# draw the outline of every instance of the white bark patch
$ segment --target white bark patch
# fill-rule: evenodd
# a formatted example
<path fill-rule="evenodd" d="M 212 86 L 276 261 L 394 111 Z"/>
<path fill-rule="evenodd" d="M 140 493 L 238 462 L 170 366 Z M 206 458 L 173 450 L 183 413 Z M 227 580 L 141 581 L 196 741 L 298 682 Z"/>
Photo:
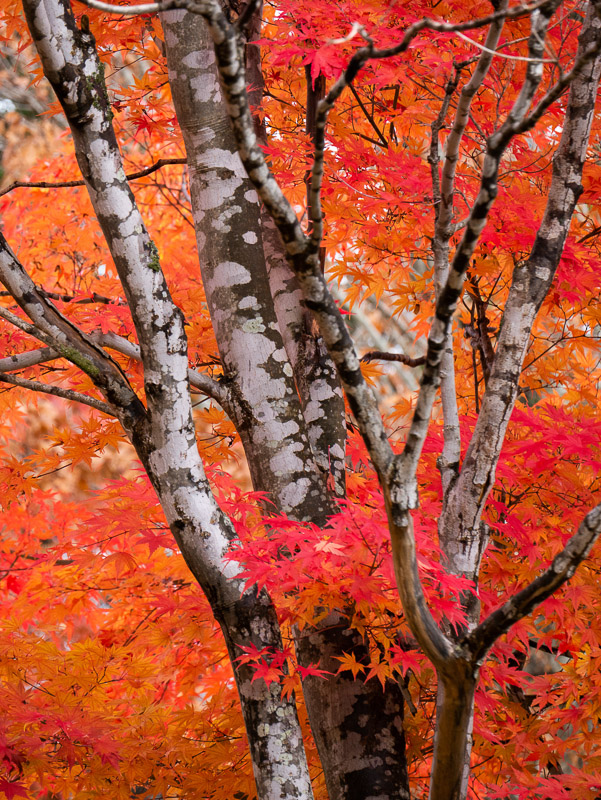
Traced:
<path fill-rule="evenodd" d="M 242 180 L 246 178 L 246 174 L 240 158 L 237 153 L 225 149 L 217 148 L 210 148 L 203 153 L 201 163 L 208 169 L 223 168 L 231 170 L 234 174 Z"/>
<path fill-rule="evenodd" d="M 231 217 L 242 212 L 242 208 L 237 205 L 233 205 L 224 209 L 217 218 L 213 219 L 212 224 L 211 222 L 213 228 L 223 233 L 227 233 L 231 232 L 231 227 L 228 223 Z"/>
<path fill-rule="evenodd" d="M 238 308 L 242 310 L 247 309 L 254 309 L 258 307 L 258 301 L 256 297 L 252 296 L 248 296 L 240 300 L 238 304 Z"/>
<path fill-rule="evenodd" d="M 127 190 L 118 185 L 108 186 L 102 193 L 97 195 L 97 202 L 98 212 L 109 217 L 114 216 L 124 221 L 133 211 L 133 205 L 129 194 Z"/>
<path fill-rule="evenodd" d="M 178 9 L 162 13 L 161 17 L 165 24 L 164 25 L 166 44 L 172 47 L 178 46 L 179 39 L 171 26 L 182 22 L 188 12 L 182 9 Z"/>
<path fill-rule="evenodd" d="M 201 230 L 199 225 L 196 225 L 196 236 L 197 248 L 199 255 L 203 252 L 206 242 L 206 236 Z M 199 222 L 198 216 L 195 211 L 194 218 L 195 222 Z"/>
<path fill-rule="evenodd" d="M 246 321 L 242 326 L 242 330 L 246 333 L 263 333 L 266 329 L 261 317 L 257 317 Z"/>
<path fill-rule="evenodd" d="M 564 224 L 563 220 L 556 217 L 552 217 L 550 224 L 546 225 L 544 230 L 540 231 L 545 234 L 545 238 L 552 239 L 556 239 L 563 235 L 563 230 Z"/>
<path fill-rule="evenodd" d="M 285 384 L 281 381 L 275 380 L 263 369 L 257 369 L 258 365 L 266 363 L 276 348 L 275 344 L 269 337 L 262 335 L 263 331 L 249 331 L 235 330 L 232 334 L 229 350 L 232 356 L 239 365 L 239 374 L 241 382 L 246 386 L 267 387 L 273 384 L 282 384 L 282 390 L 275 393 L 269 392 L 267 396 L 276 397 L 285 397 Z M 255 334 L 250 341 L 249 334 Z M 249 350 L 252 354 L 252 360 L 249 356 Z M 252 397 L 256 397 L 254 391 Z"/>
<path fill-rule="evenodd" d="M 126 238 L 132 235 L 139 235 L 143 233 L 143 227 L 141 221 L 136 214 L 131 214 L 126 220 L 119 225 L 119 234 L 122 238 Z"/>
<path fill-rule="evenodd" d="M 35 28 L 49 41 L 42 43 L 41 47 L 52 69 L 58 71 L 64 67 L 67 59 L 74 49 L 73 38 L 62 17 L 54 15 L 52 6 L 48 10 L 41 2 L 36 8 L 34 19 Z"/>
<path fill-rule="evenodd" d="M 206 187 L 196 191 L 196 201 L 205 211 L 209 209 L 218 208 L 226 201 L 230 199 L 242 184 L 243 180 L 232 172 L 229 177 L 225 178 L 218 177 L 217 173 L 209 171 L 203 176 L 207 183 Z"/>
<path fill-rule="evenodd" d="M 330 455 L 335 458 L 342 459 L 346 456 L 344 450 L 339 444 L 335 444 L 330 447 Z"/>
<path fill-rule="evenodd" d="M 211 73 L 206 73 L 189 81 L 194 94 L 194 98 L 197 103 L 203 103 L 212 102 L 216 103 L 221 102 L 221 92 L 218 80 Z"/>
<path fill-rule="evenodd" d="M 242 237 L 244 241 L 248 244 L 255 244 L 258 242 L 258 238 L 255 232 L 253 231 L 249 231 L 245 233 L 244 233 Z"/>
<path fill-rule="evenodd" d="M 275 361 L 279 363 L 287 361 L 287 354 L 285 348 L 281 348 L 274 351 L 272 357 Z"/>
<path fill-rule="evenodd" d="M 506 319 L 503 327 L 508 329 L 504 336 L 504 340 L 506 347 L 511 348 L 516 346 L 521 347 L 527 343 L 534 314 L 534 306 L 530 303 L 525 303 L 519 309 L 515 309 L 515 313 L 506 313 Z M 510 356 L 510 363 L 513 363 L 513 357 Z"/>
<path fill-rule="evenodd" d="M 215 63 L 215 54 L 213 49 L 206 48 L 191 52 L 183 58 L 181 63 L 186 67 L 194 70 L 198 69 L 205 70 Z"/>
<path fill-rule="evenodd" d="M 105 133 L 109 127 L 106 122 L 103 111 L 99 108 L 93 106 L 88 109 L 87 115 L 88 117 L 88 123 L 90 132 L 95 133 Z"/>
<path fill-rule="evenodd" d="M 302 444 L 298 442 L 289 442 L 281 448 L 279 452 L 272 457 L 269 461 L 270 467 L 274 475 L 278 476 L 282 476 L 286 475 L 290 472 L 301 472 L 304 468 L 304 461 L 296 455 L 296 451 L 303 450 Z M 278 442 L 274 440 L 273 445 L 277 446 Z"/>
<path fill-rule="evenodd" d="M 304 415 L 307 422 L 312 422 L 321 418 L 324 416 L 323 403 L 336 395 L 332 386 L 324 380 L 320 379 L 312 383 L 310 387 L 310 399 L 306 406 Z"/>
<path fill-rule="evenodd" d="M 252 278 L 251 273 L 240 264 L 236 262 L 232 262 L 226 261 L 217 265 L 213 275 L 208 283 L 207 295 L 221 288 L 231 287 L 250 283 Z"/>
<path fill-rule="evenodd" d="M 257 204 L 259 203 L 259 198 L 257 192 L 254 190 L 249 190 L 244 193 L 244 198 L 248 203 Z"/>
<path fill-rule="evenodd" d="M 338 342 L 342 336 L 337 321 L 334 317 L 325 314 L 320 316 L 319 323 L 322 335 L 327 345 L 330 346 Z"/>
<path fill-rule="evenodd" d="M 229 541 L 223 534 L 219 526 L 220 514 L 213 497 L 199 491 L 198 487 L 181 487 L 174 492 L 172 499 L 168 498 L 165 504 L 166 515 L 169 520 L 168 508 L 173 509 L 174 519 L 179 519 L 183 516 L 193 520 L 203 535 L 202 540 L 196 545 L 202 549 L 204 558 L 208 564 L 218 569 L 220 573 L 231 579 L 236 577 L 240 571 L 240 566 L 234 561 L 223 561 L 229 547 Z"/>
<path fill-rule="evenodd" d="M 311 482 L 309 478 L 300 478 L 295 482 L 288 485 L 280 490 L 279 497 L 282 510 L 287 511 L 295 509 L 303 503 L 311 487 Z"/>

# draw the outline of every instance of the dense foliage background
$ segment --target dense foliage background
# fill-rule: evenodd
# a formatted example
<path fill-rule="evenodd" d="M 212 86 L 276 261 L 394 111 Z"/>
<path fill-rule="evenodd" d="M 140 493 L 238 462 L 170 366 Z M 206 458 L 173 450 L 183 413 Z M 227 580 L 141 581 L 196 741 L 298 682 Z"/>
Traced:
<path fill-rule="evenodd" d="M 208 605 L 174 545 L 152 489 L 115 421 L 92 409 L 4 384 L 0 394 L 0 494 L 4 511 L 0 536 L 0 796 L 60 798 L 253 797 L 254 786 L 231 668 Z M 428 32 L 401 57 L 368 65 L 330 117 L 323 199 L 326 218 L 326 271 L 366 349 L 405 349 L 419 357 L 434 307 L 430 244 L 434 227 L 431 136 L 449 80 L 468 77 L 484 35 L 476 29 L 467 37 Z M 418 650 L 406 645 L 408 635 L 395 587 L 384 509 L 377 482 L 358 436 L 350 427 L 347 499 L 327 530 L 282 519 L 265 524 L 232 423 L 199 393 L 195 410 L 199 446 L 216 493 L 236 523 L 241 543 L 231 556 L 244 564 L 249 584 L 266 585 L 275 601 L 287 640 L 284 652 L 247 652 L 258 680 L 282 682 L 292 692 L 302 676 L 289 638 L 291 626 L 310 626 L 333 609 L 352 609 L 350 623 L 370 641 L 369 664 L 341 652 L 339 666 L 360 681 L 398 680 L 405 695 L 409 768 L 415 797 L 425 797 L 430 762 L 435 694 L 432 669 Z M 578 209 L 553 288 L 536 323 L 520 383 L 521 391 L 486 512 L 490 535 L 479 587 L 484 613 L 491 610 L 549 563 L 596 501 L 601 471 L 599 200 L 601 169 L 597 118 Z M 476 702 L 472 797 L 592 800 L 601 793 L 599 560 L 597 549 L 570 583 L 498 644 L 482 671 Z M 267 123 L 269 160 L 298 211 L 304 209 L 312 146 L 305 129 L 306 82 L 335 79 L 358 45 L 357 38 L 341 41 L 357 21 L 383 46 L 396 42 L 400 31 L 426 14 L 456 21 L 490 13 L 487 3 L 361 0 L 280 0 L 265 5 L 261 47 L 265 79 L 264 100 L 255 113 Z M 514 140 L 503 163 L 499 194 L 470 271 L 455 330 L 457 383 L 463 442 L 469 441 L 485 383 L 487 343 L 493 347 L 514 264 L 528 252 L 544 206 L 565 94 L 530 132 Z M 84 187 L 15 188 L 0 199 L 4 234 L 38 285 L 82 328 L 132 337 L 131 317 Z M 121 18 L 85 9 L 104 64 L 114 119 L 128 173 L 184 155 L 172 105 L 158 17 Z M 15 180 L 59 182 L 80 180 L 69 136 L 42 80 L 17 3 L 3 0 L 2 51 L 2 120 L 4 189 Z M 218 376 L 221 370 L 197 266 L 186 168 L 172 163 L 131 182 L 141 209 L 158 247 L 173 297 L 187 317 L 190 364 Z M 478 91 L 462 146 L 458 175 L 458 224 L 477 193 L 485 140 L 510 108 L 524 76 L 528 19 L 509 21 L 489 75 Z M 466 582 L 444 572 L 435 534 L 442 493 L 435 461 L 443 445 L 440 415 L 433 421 L 419 473 L 421 507 L 415 518 L 422 578 L 437 618 L 455 626 L 463 621 L 457 599 Z M 381 394 L 389 428 L 401 446 L 420 369 L 371 361 L 363 368 Z M 565 2 L 551 25 L 541 94 L 571 62 L 583 11 L 579 2 Z M 65 360 L 25 369 L 21 376 L 94 394 L 90 380 Z M 2 323 L 0 348 L 7 355 L 31 349 L 31 338 Z M 307 744 L 317 798 L 326 797 L 320 767 L 307 730 Z M 143 394 L 141 366 L 118 356 L 134 387 Z"/>

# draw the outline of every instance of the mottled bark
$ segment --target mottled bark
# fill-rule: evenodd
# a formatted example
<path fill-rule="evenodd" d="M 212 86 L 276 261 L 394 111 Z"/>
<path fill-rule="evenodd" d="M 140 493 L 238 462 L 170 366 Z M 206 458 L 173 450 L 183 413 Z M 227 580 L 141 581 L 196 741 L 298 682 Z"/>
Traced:
<path fill-rule="evenodd" d="M 327 767 L 325 774 L 329 800 L 409 800 L 410 795 L 405 754 L 405 740 L 403 726 L 404 705 L 403 696 L 397 683 L 388 679 L 383 688 L 375 678 L 367 684 L 353 680 L 343 673 L 325 681 L 319 677 L 308 678 L 304 680 L 305 698 L 321 760 Z M 305 666 L 319 662 L 320 668 L 336 673 L 340 664 L 336 657 L 344 653 L 352 654 L 359 663 L 369 663 L 369 652 L 364 638 L 359 632 L 348 629 L 346 617 L 338 613 L 331 613 L 323 624 L 329 635 L 325 638 L 322 631 L 306 627 L 297 637 L 297 648 L 300 663 Z M 337 702 L 330 702 L 333 695 Z"/>
<path fill-rule="evenodd" d="M 289 267 L 280 235 L 269 218 L 262 223 L 256 196 L 250 182 L 237 180 L 243 169 L 218 86 L 213 50 L 201 19 L 176 11 L 162 17 L 174 100 L 188 155 L 193 206 L 203 281 L 231 396 L 240 403 L 241 411 L 234 416 L 247 456 L 255 488 L 269 493 L 277 508 L 298 519 L 307 519 L 321 526 L 336 509 L 334 499 L 344 493 L 344 404 L 333 366 L 309 318 L 295 276 Z M 312 727 L 332 799 L 345 797 L 346 787 L 365 785 L 365 764 L 383 763 L 383 741 L 388 748 L 378 783 L 381 797 L 402 798 L 408 792 L 404 742 L 401 727 L 403 698 L 396 683 L 385 697 L 377 683 L 360 684 L 349 675 L 305 680 L 303 687 Z M 341 623 L 335 630 L 325 622 L 312 631 L 311 642 L 304 636 L 297 641 L 299 660 L 304 664 L 319 662 L 324 669 L 337 672 L 341 644 L 358 638 Z M 371 706 L 378 715 L 378 736 L 363 735 L 361 759 L 350 743 L 363 709 Z M 219 141 L 222 169 L 217 175 L 206 162 Z M 233 251 L 251 229 L 255 246 Z M 233 182 L 226 193 L 220 183 L 227 178 Z M 227 237 L 219 221 L 227 218 Z M 293 457 L 285 459 L 287 440 Z M 254 303 L 247 302 L 250 283 Z M 275 357 L 268 361 L 262 357 L 273 352 Z M 256 129 L 249 113 L 249 124 Z"/>
<path fill-rule="evenodd" d="M 500 161 L 512 138 L 530 129 L 565 88 L 572 83 L 545 214 L 529 259 L 517 265 L 480 416 L 460 476 L 449 483 L 440 531 L 442 549 L 452 571 L 476 579 L 486 538 L 479 519 L 492 483 L 533 321 L 551 284 L 577 202 L 600 71 L 601 0 L 593 0 L 584 23 L 574 66 L 532 107 L 541 80 L 545 30 L 558 2 L 551 0 L 532 11 L 528 66 L 522 89 L 506 121 L 488 140 L 480 189 L 438 297 L 415 412 L 402 455 L 393 453 L 374 395 L 363 378 L 353 343 L 324 279 L 319 258 L 323 228 L 321 196 L 327 118 L 337 99 L 369 60 L 401 54 L 422 30 L 455 31 L 492 24 L 488 42 L 494 44 L 495 26 L 502 17 L 524 15 L 524 8 L 505 9 L 500 3 L 489 17 L 456 25 L 421 19 L 409 28 L 398 45 L 379 51 L 368 38 L 316 110 L 315 159 L 310 188 L 310 230 L 306 233 L 267 166 L 248 105 L 240 37 L 216 0 L 167 0 L 186 4 L 206 20 L 214 46 L 212 51 L 197 18 L 178 10 L 164 21 L 172 82 L 189 158 L 194 211 L 202 272 L 226 376 L 225 384 L 206 382 L 207 393 L 223 398 L 243 440 L 257 487 L 269 489 L 279 509 L 323 525 L 335 495 L 317 464 L 328 439 L 311 439 L 310 390 L 321 392 L 320 377 L 307 371 L 306 399 L 298 397 L 290 343 L 298 333 L 274 308 L 274 280 L 269 281 L 258 195 L 280 236 L 294 282 L 283 282 L 282 301 L 297 297 L 295 283 L 317 322 L 382 485 L 388 514 L 395 572 L 406 620 L 438 673 L 439 689 L 430 800 L 462 800 L 466 797 L 474 692 L 482 659 L 498 637 L 569 578 L 601 532 L 601 505 L 591 511 L 563 550 L 544 573 L 477 626 L 477 603 L 465 602 L 469 623 L 460 639 L 448 637 L 435 623 L 420 584 L 411 510 L 418 506 L 416 472 L 440 378 L 451 323 L 467 270 L 496 194 Z M 249 738 L 259 797 L 280 800 L 310 798 L 311 791 L 294 701 L 282 699 L 280 687 L 251 680 L 253 668 L 236 662 L 242 644 L 280 648 L 280 629 L 269 597 L 243 589 L 237 564 L 224 560 L 235 532 L 211 493 L 196 446 L 189 392 L 191 379 L 182 316 L 169 295 L 158 257 L 128 186 L 112 126 L 102 73 L 90 33 L 78 30 L 66 0 L 24 0 L 30 27 L 47 75 L 60 100 L 71 127 L 81 170 L 122 282 L 135 325 L 145 377 L 146 407 L 103 347 L 136 348 L 81 333 L 35 287 L 4 241 L 0 241 L 0 278 L 31 322 L 2 309 L 3 318 L 39 339 L 48 348 L 22 358 L 18 363 L 40 363 L 52 353 L 68 358 L 90 376 L 126 429 L 155 487 L 183 556 L 204 590 L 223 629 L 234 668 Z M 331 800 L 408 797 L 402 725 L 403 703 L 397 684 L 357 683 L 341 675 L 304 682 L 310 721 L 322 759 Z M 361 636 L 347 628 L 343 614 L 332 614 L 319 629 L 297 635 L 298 660 L 336 672 L 336 654 L 350 651 L 361 662 L 368 654 Z M 453 139 L 443 180 L 446 203 L 440 229 L 442 246 L 452 223 Z M 458 110 L 456 136 L 460 137 L 469 105 L 469 96 Z M 96 0 L 85 0 L 95 7 L 113 8 Z"/>
<path fill-rule="evenodd" d="M 278 325 L 266 271 L 258 196 L 246 176 L 223 104 L 212 44 L 202 18 L 178 10 L 162 16 L 173 97 L 187 152 L 193 211 L 201 273 L 221 358 L 235 409 L 234 422 L 244 444 L 254 484 L 266 490 L 276 501 L 281 511 L 293 514 L 300 519 L 311 519 L 316 512 L 326 513 L 328 502 L 325 480 L 319 483 L 313 476 L 316 472 L 291 367 Z"/>
<path fill-rule="evenodd" d="M 476 579 L 487 533 L 481 524 L 481 515 L 494 482 L 495 471 L 509 419 L 517 397 L 520 376 L 534 320 L 551 285 L 558 265 L 578 198 L 582 190 L 582 174 L 594 110 L 601 63 L 598 57 L 589 60 L 571 86 L 561 140 L 553 164 L 553 175 L 546 208 L 530 257 L 515 266 L 512 285 L 505 308 L 495 356 L 478 420 L 464 460 L 461 473 L 450 495 L 440 523 L 441 543 L 451 571 Z M 578 56 L 590 51 L 601 42 L 601 23 L 591 4 L 580 39 Z M 532 50 L 540 55 L 544 51 L 537 38 Z M 496 133 L 489 144 L 490 150 L 495 147 Z"/>
<path fill-rule="evenodd" d="M 248 734 L 259 797 L 274 800 L 306 800 L 312 796 L 302 739 L 293 698 L 283 699 L 280 686 L 269 689 L 264 682 L 251 683 L 251 671 L 236 662 L 241 644 L 281 649 L 281 639 L 277 618 L 269 600 L 251 590 L 243 594 L 243 581 L 236 577 L 240 567 L 224 560 L 235 532 L 229 519 L 221 512 L 210 489 L 197 448 L 189 391 L 187 345 L 182 313 L 172 301 L 161 267 L 158 253 L 147 232 L 127 182 L 112 125 L 101 66 L 90 34 L 77 28 L 70 6 L 60 0 L 26 0 L 25 7 L 30 28 L 47 76 L 61 102 L 72 131 L 77 157 L 97 216 L 121 279 L 140 343 L 147 408 L 140 405 L 134 425 L 123 414 L 119 415 L 155 488 L 172 531 L 189 566 L 205 592 L 224 631 L 232 659 Z M 220 170 L 220 154 L 217 150 L 214 167 Z M 227 227 L 227 217 L 219 222 Z"/>
<path fill-rule="evenodd" d="M 294 274 L 288 263 L 281 237 L 269 214 L 261 207 L 261 219 L 263 248 L 271 293 L 281 335 L 293 372 L 303 411 L 307 434 L 316 464 L 326 478 L 329 492 L 342 498 L 345 493 L 345 462 L 346 428 L 344 398 L 336 370 L 313 319 L 305 304 L 304 298 Z M 262 72 L 259 47 L 249 41 L 260 36 L 260 17 L 257 11 L 247 29 L 246 62 L 247 83 L 253 88 L 249 95 L 251 109 L 260 103 L 264 84 Z M 311 90 L 309 81 L 307 95 L 307 132 L 313 131 L 315 112 L 319 95 Z M 259 141 L 267 144 L 266 128 L 255 120 L 255 127 Z M 325 89 L 325 78 L 319 82 Z"/>
<path fill-rule="evenodd" d="M 316 464 L 325 477 L 331 493 L 336 497 L 343 497 L 345 493 L 345 461 L 346 427 L 343 395 L 337 372 L 317 327 L 306 305 L 297 280 L 287 261 L 281 238 L 271 218 L 264 212 L 263 217 L 263 240 L 268 276 L 279 326 L 293 371 L 301 402 L 308 437 Z"/>

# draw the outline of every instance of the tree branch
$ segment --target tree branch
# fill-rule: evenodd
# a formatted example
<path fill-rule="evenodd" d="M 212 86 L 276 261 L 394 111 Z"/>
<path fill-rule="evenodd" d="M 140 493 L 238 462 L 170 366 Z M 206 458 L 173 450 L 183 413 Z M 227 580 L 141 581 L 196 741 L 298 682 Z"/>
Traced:
<path fill-rule="evenodd" d="M 55 182 L 37 181 L 16 181 L 0 192 L 1 197 L 18 188 L 42 188 L 46 189 L 61 188 L 68 188 L 85 186 L 85 180 L 74 180 L 72 181 Z M 150 166 L 136 172 L 130 173 L 125 176 L 128 181 L 137 179 L 149 175 L 167 165 L 182 164 L 187 164 L 186 158 L 171 158 L 164 159 L 160 158 Z"/>
<path fill-rule="evenodd" d="M 5 357 L 0 359 L 0 373 L 16 371 L 54 360 L 61 357 L 56 350 L 50 347 L 47 347 Z"/>
<path fill-rule="evenodd" d="M 6 383 L 40 393 L 44 393 L 89 406 L 106 414 L 113 417 L 118 417 L 116 409 L 108 404 L 100 400 L 78 392 L 73 390 L 51 385 L 36 381 L 25 379 L 18 376 L 4 374 L 0 374 L 0 382 Z"/>
<path fill-rule="evenodd" d="M 436 297 L 440 296 L 449 274 L 450 240 L 456 228 L 453 223 L 456 173 L 460 147 L 470 115 L 472 100 L 488 74 L 492 61 L 492 54 L 498 45 L 505 21 L 502 17 L 490 25 L 486 38 L 486 45 L 467 84 L 461 90 L 453 124 L 447 140 L 438 196 L 439 202 L 435 211 L 435 227 L 432 245 L 434 260 L 435 285 Z M 452 325 L 448 332 L 440 364 L 440 384 L 444 426 L 444 440 L 442 452 L 438 462 L 443 486 L 443 498 L 445 499 L 458 473 L 461 454 L 461 438 L 455 381 L 455 369 Z M 432 132 L 432 161 L 437 173 L 439 146 L 439 122 Z M 507 10 L 507 0 L 502 0 L 500 10 Z M 440 114 L 445 113 L 444 104 Z"/>
<path fill-rule="evenodd" d="M 82 4 L 97 10 L 129 16 L 158 13 L 179 9 L 184 9 L 202 16 L 206 16 L 212 12 L 213 0 L 208 0 L 197 2 L 190 0 L 163 0 L 163 2 L 121 6 L 103 2 L 99 0 L 79 0 Z M 527 15 L 546 4 L 549 0 L 540 0 L 534 4 L 520 6 L 501 12 L 496 12 L 485 17 L 457 24 L 443 23 L 429 18 L 425 18 L 411 26 L 408 30 L 411 39 L 423 29 L 429 29 L 434 31 L 451 33 L 459 31 L 471 30 L 486 26 L 499 19 L 512 19 Z M 383 50 L 375 51 L 375 57 L 381 58 L 394 56 L 405 50 L 411 40 L 406 41 L 407 33 L 399 45 Z M 352 35 L 356 34 L 361 26 L 352 29 Z M 249 17 L 255 2 L 251 2 Z M 239 19 L 246 15 L 246 8 Z M 339 41 L 348 41 L 351 36 Z"/>
<path fill-rule="evenodd" d="M 112 298 L 100 295 L 94 292 L 88 297 L 81 297 L 77 298 L 73 295 L 63 294 L 46 290 L 41 287 L 37 287 L 39 292 L 45 297 L 55 300 L 59 300 L 68 303 L 73 302 L 76 304 L 91 304 L 95 303 L 102 304 L 107 304 L 126 305 L 122 299 L 116 300 Z M 0 297 L 12 297 L 9 291 L 0 291 Z"/>
<path fill-rule="evenodd" d="M 0 316 L 54 349 L 85 372 L 105 396 L 110 405 L 120 410 L 120 421 L 133 424 L 145 414 L 144 408 L 119 367 L 102 348 L 97 345 L 82 331 L 62 314 L 37 288 L 6 242 L 4 237 L 0 232 L 0 280 L 34 325 L 27 323 L 3 307 L 0 311 Z"/>
<path fill-rule="evenodd" d="M 23 369 L 64 357 L 52 347 L 46 347 L 10 356 L 0 359 L 0 373 L 4 373 Z M 230 417 L 234 412 L 230 406 L 230 400 L 228 390 L 214 379 L 189 367 L 188 378 L 190 385 L 209 397 L 219 404 Z M 120 353 L 133 360 L 140 362 L 142 359 L 139 345 L 131 342 L 125 338 L 111 332 L 103 333 L 99 330 L 89 334 L 90 339 L 100 345 Z M 0 316 L 3 316 L 4 309 L 0 309 Z M 7 321 L 14 323 L 14 319 L 8 319 Z M 30 329 L 25 332 L 31 333 Z"/>
<path fill-rule="evenodd" d="M 461 643 L 470 650 L 473 665 L 479 666 L 489 650 L 500 636 L 507 632 L 514 623 L 528 614 L 538 605 L 553 594 L 558 588 L 571 578 L 579 564 L 584 560 L 601 533 L 601 503 L 587 514 L 576 532 L 569 540 L 564 548 L 554 559 L 552 563 L 542 574 L 491 614 L 472 631 Z"/>
<path fill-rule="evenodd" d="M 126 16 L 131 16 L 160 13 L 172 10 L 183 9 L 201 15 L 206 12 L 206 6 L 202 3 L 193 2 L 193 0 L 163 0 L 163 2 L 155 3 L 138 4 L 131 6 L 122 6 L 106 3 L 101 0 L 79 0 L 83 5 L 96 10 L 119 14 Z"/>
<path fill-rule="evenodd" d="M 483 166 L 480 191 L 471 210 L 463 237 L 455 252 L 446 283 L 439 293 L 434 320 L 428 340 L 427 358 L 421 387 L 403 454 L 407 467 L 415 473 L 427 431 L 432 408 L 440 380 L 440 364 L 457 303 L 462 293 L 465 274 L 498 191 L 497 177 L 501 159 L 510 141 L 519 131 L 519 127 L 526 114 L 542 78 L 542 65 L 534 61 L 528 63 L 525 79 L 520 92 L 507 118 L 499 130 L 490 137 Z M 554 4 L 547 4 L 544 9 L 533 14 L 531 33 L 529 39 L 529 50 L 534 60 L 543 52 L 545 32 L 554 7 L 560 0 L 554 0 Z"/>
<path fill-rule="evenodd" d="M 445 168 L 450 155 L 449 148 L 452 132 L 448 138 L 442 182 L 439 173 L 440 151 L 440 132 L 444 125 L 452 96 L 458 85 L 462 65 L 456 65 L 453 77 L 449 78 L 439 113 L 431 125 L 431 144 L 429 158 L 432 182 L 435 223 L 432 247 L 434 258 L 435 293 L 437 298 L 448 276 L 449 264 L 449 253 L 453 212 L 454 180 L 449 187 L 445 180 Z M 441 473 L 444 498 L 458 470 L 461 450 L 461 442 L 455 383 L 455 372 L 452 331 L 449 331 L 445 348 L 441 358 L 441 394 L 444 425 L 443 429 L 444 435 L 443 449 L 438 464 Z M 502 20 L 497 26 L 502 25 Z"/>
<path fill-rule="evenodd" d="M 451 493 L 441 521 L 441 528 L 449 531 L 449 545 L 446 549 L 447 559 L 454 572 L 474 577 L 485 545 L 486 536 L 480 525 L 481 515 L 494 482 L 495 472 L 509 421 L 519 390 L 519 380 L 534 320 L 552 284 L 582 187 L 582 175 L 593 117 L 601 63 L 599 56 L 593 61 L 590 53 L 601 50 L 601 21 L 590 5 L 580 37 L 577 60 L 580 65 L 570 91 L 560 142 L 553 163 L 553 171 L 546 208 L 529 258 L 516 264 L 499 334 L 492 366 L 478 419 L 464 459 L 461 473 Z M 522 123 L 518 118 L 513 124 L 518 130 Z M 595 6 L 601 10 L 601 2 L 595 0 Z"/>
<path fill-rule="evenodd" d="M 413 368 L 421 366 L 425 363 L 426 359 L 425 356 L 414 358 L 401 354 L 380 351 L 376 350 L 365 353 L 360 360 L 368 363 L 375 360 L 398 362 Z"/>
<path fill-rule="evenodd" d="M 227 388 L 211 377 L 188 367 L 188 379 L 191 386 L 197 389 L 219 404 L 230 418 L 235 414 Z M 91 336 L 105 347 L 119 352 L 127 357 L 137 361 L 142 361 L 140 346 L 112 332 L 103 333 L 96 332 Z"/>

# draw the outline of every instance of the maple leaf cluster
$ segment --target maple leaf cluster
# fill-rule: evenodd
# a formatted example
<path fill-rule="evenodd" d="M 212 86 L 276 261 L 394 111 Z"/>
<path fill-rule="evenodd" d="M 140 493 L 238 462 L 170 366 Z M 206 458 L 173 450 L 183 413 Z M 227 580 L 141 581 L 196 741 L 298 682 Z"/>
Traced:
<path fill-rule="evenodd" d="M 149 485 L 127 447 L 119 426 L 99 412 L 47 401 L 13 388 L 0 390 L 0 493 L 4 511 L 0 539 L 0 797 L 253 797 L 254 783 L 232 671 L 207 602 L 191 578 Z M 406 729 L 410 775 L 416 798 L 427 794 L 436 693 L 432 668 L 411 639 L 395 588 L 385 513 L 375 474 L 355 433 L 349 439 L 348 498 L 324 530 L 264 512 L 263 498 L 250 492 L 236 431 L 223 413 L 200 396 L 195 410 L 199 445 L 218 499 L 234 521 L 239 538 L 229 557 L 241 563 L 248 586 L 267 587 L 278 609 L 286 641 L 281 652 L 247 648 L 240 660 L 255 665 L 254 681 L 279 682 L 299 701 L 317 798 L 327 797 L 299 692 L 302 678 L 324 674 L 319 662 L 303 667 L 296 662 L 291 634 L 340 611 L 368 643 L 365 661 L 341 651 L 339 669 L 359 681 L 401 681 L 407 700 Z M 556 279 L 535 326 L 520 383 L 520 394 L 485 515 L 490 537 L 478 590 L 484 614 L 495 608 L 550 563 L 593 503 L 601 475 L 599 245 L 590 234 L 601 222 L 599 132 L 594 127 L 583 192 Z M 434 305 L 430 247 L 434 222 L 428 156 L 430 129 L 455 62 L 474 58 L 474 46 L 450 34 L 420 37 L 404 57 L 369 65 L 332 114 L 323 191 L 329 275 L 350 314 L 370 297 L 404 318 L 415 341 L 427 334 Z M 601 751 L 595 731 L 601 706 L 601 620 L 596 612 L 601 563 L 594 553 L 569 584 L 513 629 L 493 650 L 476 693 L 473 796 L 593 800 L 601 790 Z M 433 10 L 425 2 L 282 0 L 266 7 L 262 46 L 267 91 L 259 113 L 270 132 L 267 154 L 288 196 L 302 213 L 311 148 L 304 117 L 305 65 L 312 79 L 335 79 L 358 45 L 344 40 L 353 21 L 374 33 L 381 48 L 396 42 L 401 30 Z M 20 189 L 0 199 L 4 232 L 39 285 L 58 296 L 56 305 L 86 331 L 114 332 L 133 341 L 133 321 L 84 188 L 56 189 Z M 527 253 L 543 211 L 564 98 L 560 98 L 534 130 L 514 140 L 503 164 L 498 197 L 468 276 L 468 291 L 457 313 L 455 352 L 463 442 L 470 439 L 484 385 L 484 367 L 470 337 L 483 299 L 493 343 L 515 263 Z M 87 11 L 107 76 L 115 122 L 128 172 L 143 168 L 158 157 L 176 159 L 184 154 L 170 95 L 157 18 L 113 18 Z M 174 300 L 186 315 L 190 365 L 219 376 L 221 368 L 197 265 L 187 179 L 175 163 L 131 183 L 160 253 Z M 436 539 L 442 492 L 436 459 L 442 448 L 442 422 L 436 412 L 418 475 L 421 506 L 415 518 L 421 576 L 436 620 L 455 627 L 464 622 L 459 599 L 470 583 L 445 571 Z M 456 215 L 459 224 L 478 191 L 485 140 L 512 105 L 524 69 L 522 62 L 499 59 L 479 91 L 461 154 Z M 58 126 L 27 179 L 54 182 L 79 180 L 72 144 Z M 3 45 L 19 50 L 33 78 L 41 77 L 16 1 L 4 2 Z M 91 380 L 64 359 L 26 369 L 22 375 L 95 395 Z M 559 65 L 566 67 L 575 48 L 578 6 L 569 2 L 549 34 Z M 458 21 L 489 12 L 489 5 L 449 0 L 435 5 L 438 16 Z M 400 448 L 414 397 L 397 396 L 386 421 Z M 527 21 L 515 19 L 501 45 L 515 56 L 526 55 Z M 1 350 L 12 355 L 32 348 L 28 335 L 2 325 Z M 140 364 L 119 354 L 116 358 L 141 396 L 144 390 Z M 34 421 L 51 417 L 42 439 Z M 63 485 L 62 472 L 77 476 Z"/>

